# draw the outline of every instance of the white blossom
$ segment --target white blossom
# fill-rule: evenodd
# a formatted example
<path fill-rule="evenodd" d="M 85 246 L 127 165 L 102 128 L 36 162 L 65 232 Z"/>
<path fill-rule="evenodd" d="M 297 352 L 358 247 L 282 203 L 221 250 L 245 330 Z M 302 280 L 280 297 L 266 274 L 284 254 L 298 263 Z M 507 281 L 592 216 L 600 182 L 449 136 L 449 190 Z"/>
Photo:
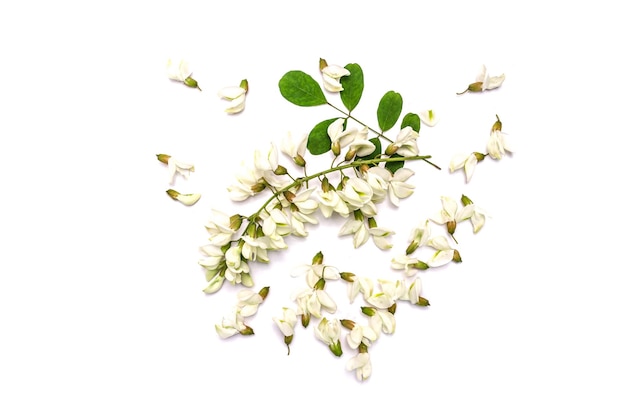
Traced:
<path fill-rule="evenodd" d="M 229 114 L 233 114 L 238 113 L 244 110 L 245 106 L 246 95 L 248 90 L 248 85 L 246 80 L 242 80 L 240 86 L 233 86 L 225 87 L 219 90 L 217 94 L 222 99 L 228 102 L 225 112 Z"/>
<path fill-rule="evenodd" d="M 439 117 L 437 113 L 436 113 L 431 109 L 427 110 L 425 110 L 417 113 L 422 123 L 426 124 L 427 126 L 431 127 L 435 126 L 438 122 L 439 121 Z"/>
<path fill-rule="evenodd" d="M 359 353 L 350 359 L 347 363 L 346 368 L 350 371 L 354 370 L 359 381 L 363 381 L 367 379 L 371 376 L 372 368 L 369 353 Z"/>
<path fill-rule="evenodd" d="M 453 157 L 450 162 L 449 169 L 451 173 L 464 167 L 464 169 L 466 180 L 468 184 L 472 177 L 476 167 L 478 163 L 478 160 L 475 153 L 470 153 L 468 156 L 464 155 L 458 154 Z"/>
<path fill-rule="evenodd" d="M 321 69 L 323 84 L 325 89 L 330 92 L 338 92 L 343 90 L 343 88 L 340 81 L 341 77 L 350 75 L 350 71 L 342 67 L 334 64 L 332 65 L 328 65 Z"/>

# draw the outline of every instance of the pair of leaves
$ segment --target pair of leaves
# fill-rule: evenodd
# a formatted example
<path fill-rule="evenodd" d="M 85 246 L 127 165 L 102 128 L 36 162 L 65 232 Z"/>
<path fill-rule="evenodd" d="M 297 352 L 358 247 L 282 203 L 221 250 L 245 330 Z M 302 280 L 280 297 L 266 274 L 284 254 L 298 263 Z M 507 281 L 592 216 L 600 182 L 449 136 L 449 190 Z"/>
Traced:
<path fill-rule="evenodd" d="M 308 107 L 322 105 L 328 103 L 324 93 L 318 82 L 314 80 L 311 76 L 301 71 L 295 70 L 286 73 L 279 81 L 279 89 L 282 96 L 290 102 L 299 106 Z M 358 64 L 348 64 L 344 67 L 350 72 L 350 75 L 341 78 L 343 89 L 340 93 L 341 100 L 350 113 L 358 104 L 361 98 L 364 87 L 364 81 L 362 69 Z"/>

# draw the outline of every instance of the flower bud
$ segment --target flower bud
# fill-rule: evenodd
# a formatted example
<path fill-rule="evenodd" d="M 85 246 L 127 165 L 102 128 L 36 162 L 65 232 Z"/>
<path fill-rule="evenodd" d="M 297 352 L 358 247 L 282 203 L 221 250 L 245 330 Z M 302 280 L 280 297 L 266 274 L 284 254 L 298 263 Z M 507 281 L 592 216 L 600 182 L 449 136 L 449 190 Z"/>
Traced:
<path fill-rule="evenodd" d="M 328 66 L 327 61 L 325 59 L 321 58 L 319 60 L 319 70 L 321 71 Z"/>
<path fill-rule="evenodd" d="M 262 191 L 266 188 L 266 184 L 263 182 L 259 182 L 251 187 L 251 191 L 255 193 L 258 193 Z"/>
<path fill-rule="evenodd" d="M 396 310 L 397 308 L 397 304 L 395 303 L 392 305 L 388 308 L 387 307 L 388 312 L 389 312 L 395 315 Z"/>
<path fill-rule="evenodd" d="M 157 154 L 156 156 L 159 161 L 165 164 L 168 164 L 170 158 L 172 158 L 168 155 L 164 154 Z"/>
<path fill-rule="evenodd" d="M 352 273 L 348 272 L 341 272 L 340 275 L 341 278 L 346 281 L 351 283 L 354 282 L 354 277 L 356 276 Z"/>
<path fill-rule="evenodd" d="M 456 229 L 457 223 L 456 225 L 456 221 L 452 220 L 454 221 L 448 221 L 446 224 L 448 233 L 451 235 L 453 235 Z"/>
<path fill-rule="evenodd" d="M 476 152 L 473 153 L 477 160 L 477 162 L 479 162 L 483 161 L 486 156 L 487 155 L 482 153 Z"/>
<path fill-rule="evenodd" d="M 278 165 L 276 169 L 274 170 L 274 174 L 279 175 L 284 175 L 288 173 L 287 169 L 283 166 L 282 165 Z"/>
<path fill-rule="evenodd" d="M 264 287 L 257 293 L 261 296 L 263 300 L 265 300 L 269 293 L 270 287 L 268 286 L 266 287 Z"/>
<path fill-rule="evenodd" d="M 301 323 L 304 328 L 307 328 L 310 322 L 310 317 L 312 316 L 308 313 L 304 313 L 301 317 Z"/>
<path fill-rule="evenodd" d="M 285 191 L 284 193 L 283 191 L 283 195 L 287 200 L 287 201 L 291 203 L 296 196 L 293 192 L 289 191 Z"/>
<path fill-rule="evenodd" d="M 293 159 L 295 163 L 296 164 L 301 167 L 305 167 L 306 166 L 306 162 L 304 158 L 299 154 L 297 154 Z"/>
<path fill-rule="evenodd" d="M 368 346 L 362 342 L 361 342 L 358 347 L 359 354 L 360 353 L 367 353 L 368 351 Z"/>
<path fill-rule="evenodd" d="M 230 222 L 229 224 L 230 228 L 236 231 L 240 228 L 242 224 L 243 216 L 236 214 L 237 215 L 232 215 L 230 218 Z"/>
<path fill-rule="evenodd" d="M 374 316 L 376 313 L 375 309 L 370 307 L 365 307 L 365 306 L 360 308 L 363 314 L 370 317 Z"/>
<path fill-rule="evenodd" d="M 457 93 L 457 95 L 460 95 L 465 93 L 469 91 L 470 92 L 482 92 L 483 90 L 483 82 L 481 81 L 477 81 L 479 82 L 475 82 L 469 85 L 466 90 L 460 93 Z"/>
<path fill-rule="evenodd" d="M 293 340 L 293 333 L 292 335 L 284 337 L 284 341 L 287 346 L 288 350 L 288 355 L 290 355 L 290 345 Z"/>
<path fill-rule="evenodd" d="M 419 242 L 415 241 L 412 241 L 407 248 L 405 252 L 406 255 L 409 255 L 416 251 L 416 250 L 419 246 Z"/>
<path fill-rule="evenodd" d="M 193 88 L 197 88 L 200 91 L 202 91 L 198 84 L 196 80 L 191 77 L 187 77 L 183 82 L 186 86 Z"/>
<path fill-rule="evenodd" d="M 429 267 L 427 263 L 418 260 L 418 262 L 416 263 L 411 264 L 411 266 L 419 270 L 427 270 Z"/>
<path fill-rule="evenodd" d="M 457 262 L 457 263 L 462 262 L 462 260 L 459 252 L 455 248 L 452 261 Z"/>
<path fill-rule="evenodd" d="M 331 149 L 334 155 L 337 156 L 341 153 L 341 147 L 339 143 L 340 142 L 333 142 L 331 146 Z"/>
<path fill-rule="evenodd" d="M 338 340 L 334 343 L 329 345 L 330 350 L 335 356 L 339 357 L 343 354 L 340 341 Z"/>
<path fill-rule="evenodd" d="M 345 327 L 345 328 L 349 330 L 353 330 L 356 324 L 354 321 L 346 319 L 341 319 L 343 320 L 340 320 L 341 325 Z"/>
<path fill-rule="evenodd" d="M 418 297 L 417 305 L 420 306 L 425 307 L 430 306 L 430 305 L 429 301 L 421 296 Z"/>
<path fill-rule="evenodd" d="M 252 328 L 246 325 L 245 324 L 245 328 L 241 331 L 240 332 L 241 335 L 248 336 L 254 335 L 254 332 Z"/>
<path fill-rule="evenodd" d="M 246 94 L 248 92 L 249 88 L 248 82 L 247 79 L 243 79 L 240 83 L 240 87 L 245 90 Z"/>
<path fill-rule="evenodd" d="M 320 278 L 315 284 L 313 288 L 316 290 L 323 290 L 325 286 L 325 280 L 324 278 Z"/>
<path fill-rule="evenodd" d="M 465 195 L 462 195 L 461 200 L 462 204 L 465 206 L 467 206 L 473 204 L 473 202 L 470 198 Z"/>
<path fill-rule="evenodd" d="M 386 155 L 390 156 L 396 153 L 398 149 L 398 146 L 393 144 L 389 144 L 386 149 L 385 152 Z"/>
<path fill-rule="evenodd" d="M 350 161 L 354 158 L 356 154 L 356 150 L 352 148 L 350 148 L 346 154 L 344 160 L 345 162 Z"/>
<path fill-rule="evenodd" d="M 320 251 L 313 257 L 312 262 L 312 264 L 315 265 L 320 265 L 323 263 L 323 259 L 324 257 L 322 252 Z"/>
<path fill-rule="evenodd" d="M 502 123 L 499 118 L 497 114 L 496 115 L 497 120 L 493 125 L 491 131 L 491 132 L 500 131 L 501 131 L 502 127 Z"/>

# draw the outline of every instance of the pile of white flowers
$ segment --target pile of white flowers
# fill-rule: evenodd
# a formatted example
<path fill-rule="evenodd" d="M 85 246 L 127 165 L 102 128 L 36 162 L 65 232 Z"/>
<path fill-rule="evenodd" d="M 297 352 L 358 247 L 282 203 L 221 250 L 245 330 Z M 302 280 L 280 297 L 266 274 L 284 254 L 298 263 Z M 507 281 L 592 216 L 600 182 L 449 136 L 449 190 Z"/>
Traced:
<path fill-rule="evenodd" d="M 225 282 L 244 286 L 233 309 L 214 327 L 221 338 L 237 335 L 254 335 L 253 329 L 246 323 L 268 296 L 269 286 L 255 293 L 251 262 L 269 263 L 271 251 L 286 250 L 289 236 L 306 237 L 308 225 L 319 223 L 321 218 L 339 217 L 346 219 L 337 234 L 351 236 L 356 249 L 371 240 L 381 250 L 390 250 L 393 230 L 378 225 L 376 220 L 380 204 L 388 200 L 395 206 L 413 194 L 415 187 L 410 181 L 415 172 L 404 165 L 411 160 L 426 163 L 438 169 L 427 155 L 420 155 L 418 144 L 420 124 L 436 125 L 438 118 L 433 110 L 406 114 L 393 140 L 387 134 L 399 119 L 402 109 L 402 97 L 391 90 L 382 97 L 377 111 L 378 129 L 367 126 L 351 115 L 363 92 L 363 72 L 357 64 L 331 65 L 321 58 L 319 67 L 322 84 L 328 93 L 339 95 L 346 111 L 328 102 L 320 84 L 307 74 L 299 71 L 289 71 L 279 82 L 280 93 L 289 101 L 302 107 L 328 105 L 340 113 L 338 117 L 320 122 L 308 134 L 295 139 L 288 134 L 279 145 L 271 143 L 265 149 L 253 151 L 250 163 L 241 166 L 228 190 L 232 201 L 241 202 L 258 195 L 265 196 L 258 210 L 249 215 L 227 214 L 213 208 L 205 226 L 209 234 L 208 243 L 201 247 L 204 256 L 198 262 L 205 269 L 207 282 L 204 292 L 211 295 L 221 289 Z M 354 353 L 345 366 L 361 381 L 371 377 L 372 366 L 368 348 L 384 334 L 393 334 L 396 328 L 395 313 L 399 302 L 426 308 L 430 302 L 421 295 L 422 285 L 418 272 L 462 261 L 454 235 L 458 224 L 467 222 L 476 234 L 485 224 L 486 212 L 464 195 L 459 198 L 441 197 L 441 211 L 418 223 L 411 232 L 407 249 L 389 260 L 390 272 L 401 271 L 400 279 L 373 279 L 326 264 L 322 252 L 315 254 L 311 263 L 294 268 L 292 276 L 303 278 L 306 285 L 293 295 L 292 306 L 285 307 L 273 319 L 289 350 L 299 324 L 306 329 L 314 317 L 314 334 L 338 357 L 347 345 Z M 473 152 L 468 156 L 455 157 L 448 166 L 451 172 L 464 168 L 468 183 L 477 164 L 488 156 L 498 161 L 511 149 L 501 129 L 500 119 L 496 116 L 486 148 L 486 153 Z M 337 312 L 337 303 L 325 289 L 328 280 L 346 282 L 349 303 L 361 300 L 362 323 L 332 316 Z M 484 68 L 477 80 L 465 91 L 476 92 L 499 88 L 505 76 L 489 77 Z M 242 110 L 248 83 L 245 79 L 241 86 L 219 95 L 233 101 L 227 112 Z M 172 178 L 177 172 L 187 177 L 193 166 L 159 154 L 158 159 L 167 164 Z M 331 157 L 330 167 L 313 174 L 307 173 L 307 160 L 322 153 Z M 189 81 L 190 73 L 186 67 L 175 79 L 196 88 L 198 83 Z"/>

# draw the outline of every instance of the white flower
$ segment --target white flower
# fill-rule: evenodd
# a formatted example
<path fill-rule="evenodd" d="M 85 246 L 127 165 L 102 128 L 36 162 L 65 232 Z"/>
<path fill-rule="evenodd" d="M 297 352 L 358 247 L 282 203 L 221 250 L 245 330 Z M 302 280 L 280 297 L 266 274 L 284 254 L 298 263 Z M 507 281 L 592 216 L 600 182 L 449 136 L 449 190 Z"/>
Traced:
<path fill-rule="evenodd" d="M 280 144 L 280 150 L 286 155 L 292 159 L 297 165 L 302 166 L 307 165 L 303 157 L 306 151 L 306 147 L 308 139 L 308 137 L 306 134 L 301 137 L 299 141 L 294 141 L 290 131 L 287 136 L 283 138 Z"/>
<path fill-rule="evenodd" d="M 237 306 L 242 317 L 246 317 L 254 315 L 257 311 L 259 306 L 264 300 L 260 294 L 249 289 L 244 289 L 237 293 L 237 297 L 238 301 Z"/>
<path fill-rule="evenodd" d="M 349 208 L 353 210 L 362 208 L 365 205 L 370 202 L 373 196 L 373 189 L 365 180 L 351 176 L 344 184 L 343 190 L 338 191 L 341 198 L 347 203 Z"/>
<path fill-rule="evenodd" d="M 338 280 L 340 277 L 340 273 L 337 268 L 323 264 L 316 264 L 306 265 L 307 264 L 298 266 L 292 270 L 291 275 L 293 277 L 299 277 L 306 274 L 306 282 L 310 288 L 314 288 L 316 284 L 320 279 L 329 280 Z"/>
<path fill-rule="evenodd" d="M 236 201 L 242 201 L 254 195 L 264 188 L 261 186 L 262 176 L 254 166 L 251 166 L 242 161 L 239 170 L 235 176 L 235 183 L 227 188 L 231 200 Z"/>
<path fill-rule="evenodd" d="M 374 227 L 369 229 L 369 234 L 371 235 L 374 242 L 377 247 L 382 250 L 386 250 L 392 248 L 393 245 L 387 239 L 396 233 L 391 230 L 379 227 Z"/>
<path fill-rule="evenodd" d="M 231 240 L 236 231 L 231 226 L 231 217 L 224 213 L 216 209 L 212 209 L 209 219 L 205 226 L 210 236 L 209 241 L 211 244 L 219 247 L 228 244 Z"/>
<path fill-rule="evenodd" d="M 268 249 L 272 248 L 273 250 L 272 244 L 269 238 L 265 236 L 259 237 L 253 237 L 249 235 L 244 235 L 240 238 L 243 242 L 241 250 L 242 256 L 247 260 L 264 262 L 265 263 L 269 262 Z"/>
<path fill-rule="evenodd" d="M 365 299 L 371 295 L 373 291 L 373 284 L 370 278 L 364 277 L 354 277 L 352 282 L 348 286 L 348 296 L 351 303 L 353 303 L 355 299 L 357 294 L 361 293 Z"/>
<path fill-rule="evenodd" d="M 450 163 L 449 168 L 450 172 L 453 172 L 459 169 L 464 168 L 466 180 L 466 183 L 469 183 L 473 175 L 475 169 L 478 163 L 478 159 L 476 153 L 472 153 L 468 156 L 462 155 L 457 155 L 453 157 Z"/>
<path fill-rule="evenodd" d="M 368 168 L 363 177 L 371 187 L 373 192 L 372 201 L 375 203 L 380 203 L 386 198 L 389 185 L 393 174 L 388 170 L 379 166 Z"/>
<path fill-rule="evenodd" d="M 392 306 L 406 291 L 403 281 L 399 280 L 394 281 L 382 279 L 378 280 L 381 291 L 376 293 L 373 293 L 366 298 L 367 302 L 373 306 L 380 309 L 386 309 Z"/>
<path fill-rule="evenodd" d="M 473 226 L 473 232 L 476 233 L 481 230 L 485 223 L 486 217 L 490 215 L 483 209 L 475 205 L 474 206 L 474 210 L 472 216 L 470 217 L 470 221 Z"/>
<path fill-rule="evenodd" d="M 368 140 L 364 138 L 357 138 L 351 144 L 347 155 L 351 153 L 352 157 L 355 155 L 361 157 L 367 156 L 374 152 L 376 148 L 375 144 Z M 366 130 L 368 128 L 363 128 Z"/>
<path fill-rule="evenodd" d="M 446 237 L 442 236 L 437 236 L 428 241 L 428 245 L 436 250 L 436 251 L 431 258 L 427 263 L 430 267 L 439 267 L 449 263 L 453 260 L 454 255 L 455 251 L 450 245 Z"/>
<path fill-rule="evenodd" d="M 314 332 L 317 338 L 329 346 L 330 350 L 337 356 L 342 356 L 342 351 L 340 342 L 341 328 L 340 322 L 336 319 L 329 320 L 323 317 L 314 330 Z"/>
<path fill-rule="evenodd" d="M 507 152 L 513 152 L 511 147 L 506 138 L 505 134 L 498 130 L 492 130 L 490 137 L 487 143 L 487 151 L 490 157 L 496 160 L 500 160 Z"/>
<path fill-rule="evenodd" d="M 454 199 L 445 196 L 441 197 L 443 209 L 430 219 L 441 225 L 447 225 L 449 233 L 453 236 L 457 223 L 470 218 L 474 210 L 474 205 L 469 205 L 460 207 Z"/>
<path fill-rule="evenodd" d="M 294 328 L 297 322 L 297 318 L 296 313 L 293 309 L 289 308 L 283 307 L 282 318 L 274 317 L 273 316 L 273 320 L 280 330 L 282 334 L 286 337 L 293 336 L 294 332 Z"/>
<path fill-rule="evenodd" d="M 421 280 L 419 277 L 415 277 L 414 279 L 409 282 L 408 286 L 405 285 L 405 290 L 406 290 L 404 294 L 400 296 L 399 300 L 406 300 L 413 304 L 418 304 L 421 293 L 422 286 L 421 284 Z"/>
<path fill-rule="evenodd" d="M 334 212 L 338 213 L 341 217 L 346 217 L 350 214 L 350 210 L 344 201 L 340 196 L 335 190 L 330 190 L 325 192 L 320 189 L 317 194 L 319 203 L 319 207 L 324 217 L 329 218 Z"/>
<path fill-rule="evenodd" d="M 245 106 L 246 95 L 248 91 L 248 82 L 244 79 L 240 84 L 240 86 L 232 86 L 223 88 L 218 91 L 218 95 L 220 98 L 229 102 L 228 106 L 225 108 L 225 112 L 229 114 L 233 114 L 238 113 L 244 110 Z"/>
<path fill-rule="evenodd" d="M 481 71 L 476 78 L 476 81 L 482 83 L 482 91 L 493 89 L 500 87 L 505 79 L 505 74 L 501 74 L 500 76 L 490 76 L 488 73 L 485 65 L 483 65 Z"/>
<path fill-rule="evenodd" d="M 417 156 L 419 152 L 417 144 L 417 139 L 420 135 L 410 126 L 405 126 L 398 134 L 395 142 L 389 145 L 386 149 L 385 154 L 390 155 L 397 154 L 406 157 Z"/>
<path fill-rule="evenodd" d="M 346 337 L 346 341 L 351 348 L 354 349 L 358 348 L 361 343 L 369 346 L 371 342 L 376 340 L 378 336 L 374 330 L 370 326 L 366 325 L 361 325 L 354 323 L 351 330 Z"/>
<path fill-rule="evenodd" d="M 430 225 L 429 220 L 424 220 L 415 228 L 411 231 L 410 236 L 409 245 L 406 252 L 408 254 L 412 254 L 417 248 L 422 247 L 427 244 L 430 237 Z"/>
<path fill-rule="evenodd" d="M 369 353 L 359 353 L 348 361 L 346 367 L 350 371 L 355 370 L 356 376 L 359 381 L 363 381 L 369 378 L 371 374 L 372 370 L 371 362 Z"/>
<path fill-rule="evenodd" d="M 201 90 L 196 80 L 191 77 L 192 72 L 189 64 L 186 60 L 180 59 L 173 59 L 169 58 L 166 64 L 166 71 L 167 77 L 173 80 L 182 82 L 186 85 L 190 87 L 197 88 Z"/>
<path fill-rule="evenodd" d="M 157 154 L 157 159 L 168 166 L 169 183 L 174 185 L 175 178 L 177 174 L 182 175 L 185 179 L 189 178 L 190 173 L 194 171 L 195 169 L 193 164 L 183 162 L 165 154 Z"/>
<path fill-rule="evenodd" d="M 354 248 L 358 248 L 364 244 L 369 239 L 370 233 L 364 221 L 355 219 L 351 219 L 346 222 L 339 231 L 338 235 L 341 236 L 353 234 L 353 242 Z"/>
<path fill-rule="evenodd" d="M 335 155 L 339 155 L 341 150 L 356 140 L 363 140 L 367 138 L 368 130 L 365 128 L 358 130 L 355 128 L 344 129 L 345 118 L 338 118 L 328 126 L 327 133 L 331 141 L 331 149 Z"/>
<path fill-rule="evenodd" d="M 438 114 L 437 114 L 431 109 L 427 110 L 425 110 L 417 113 L 422 123 L 426 124 L 428 126 L 432 127 L 438 123 L 439 119 Z"/>
<path fill-rule="evenodd" d="M 238 284 L 240 283 L 247 287 L 252 287 L 254 283 L 249 273 L 249 267 L 245 260 L 242 258 L 241 249 L 237 246 L 232 246 L 225 253 L 226 269 L 224 273 L 224 278 L 233 284 Z"/>
<path fill-rule="evenodd" d="M 187 206 L 192 206 L 201 198 L 201 194 L 197 193 L 193 194 L 182 194 L 172 189 L 168 189 L 166 192 L 172 199 L 180 202 Z"/>
<path fill-rule="evenodd" d="M 323 84 L 325 89 L 330 92 L 338 92 L 344 90 L 340 82 L 341 77 L 350 75 L 350 71 L 343 67 L 336 65 L 327 65 L 325 60 L 320 59 L 320 69 L 322 74 Z"/>
<path fill-rule="evenodd" d="M 240 313 L 238 309 L 234 309 L 230 314 L 222 319 L 221 323 L 215 325 L 216 332 L 223 340 L 239 333 L 243 333 L 250 336 L 253 330 L 243 323 L 243 317 Z"/>
<path fill-rule="evenodd" d="M 416 258 L 410 257 L 404 254 L 402 254 L 395 257 L 391 259 L 391 265 L 392 269 L 399 270 L 404 270 L 404 272 L 407 277 L 411 277 L 417 274 L 419 270 L 415 267 L 420 261 Z"/>
<path fill-rule="evenodd" d="M 268 149 L 264 151 L 256 150 L 254 152 L 254 165 L 257 170 L 261 172 L 270 171 L 274 171 L 278 166 L 278 153 L 277 148 L 274 143 L 271 143 Z"/>
<path fill-rule="evenodd" d="M 389 197 L 392 203 L 396 206 L 400 205 L 399 199 L 403 199 L 408 197 L 413 194 L 414 185 L 406 183 L 407 180 L 415 174 L 412 170 L 402 167 L 395 172 L 390 180 L 389 185 Z"/>
<path fill-rule="evenodd" d="M 298 307 L 297 311 L 298 315 L 305 315 L 310 314 L 317 318 L 321 318 L 321 311 L 324 310 L 330 313 L 336 312 L 337 306 L 330 296 L 322 289 L 306 289 L 296 294 L 295 299 Z"/>
<path fill-rule="evenodd" d="M 373 308 L 374 314 L 369 317 L 369 325 L 376 333 L 378 337 L 382 332 L 388 334 L 392 334 L 395 332 L 396 322 L 395 316 L 390 312 L 386 309 Z"/>

